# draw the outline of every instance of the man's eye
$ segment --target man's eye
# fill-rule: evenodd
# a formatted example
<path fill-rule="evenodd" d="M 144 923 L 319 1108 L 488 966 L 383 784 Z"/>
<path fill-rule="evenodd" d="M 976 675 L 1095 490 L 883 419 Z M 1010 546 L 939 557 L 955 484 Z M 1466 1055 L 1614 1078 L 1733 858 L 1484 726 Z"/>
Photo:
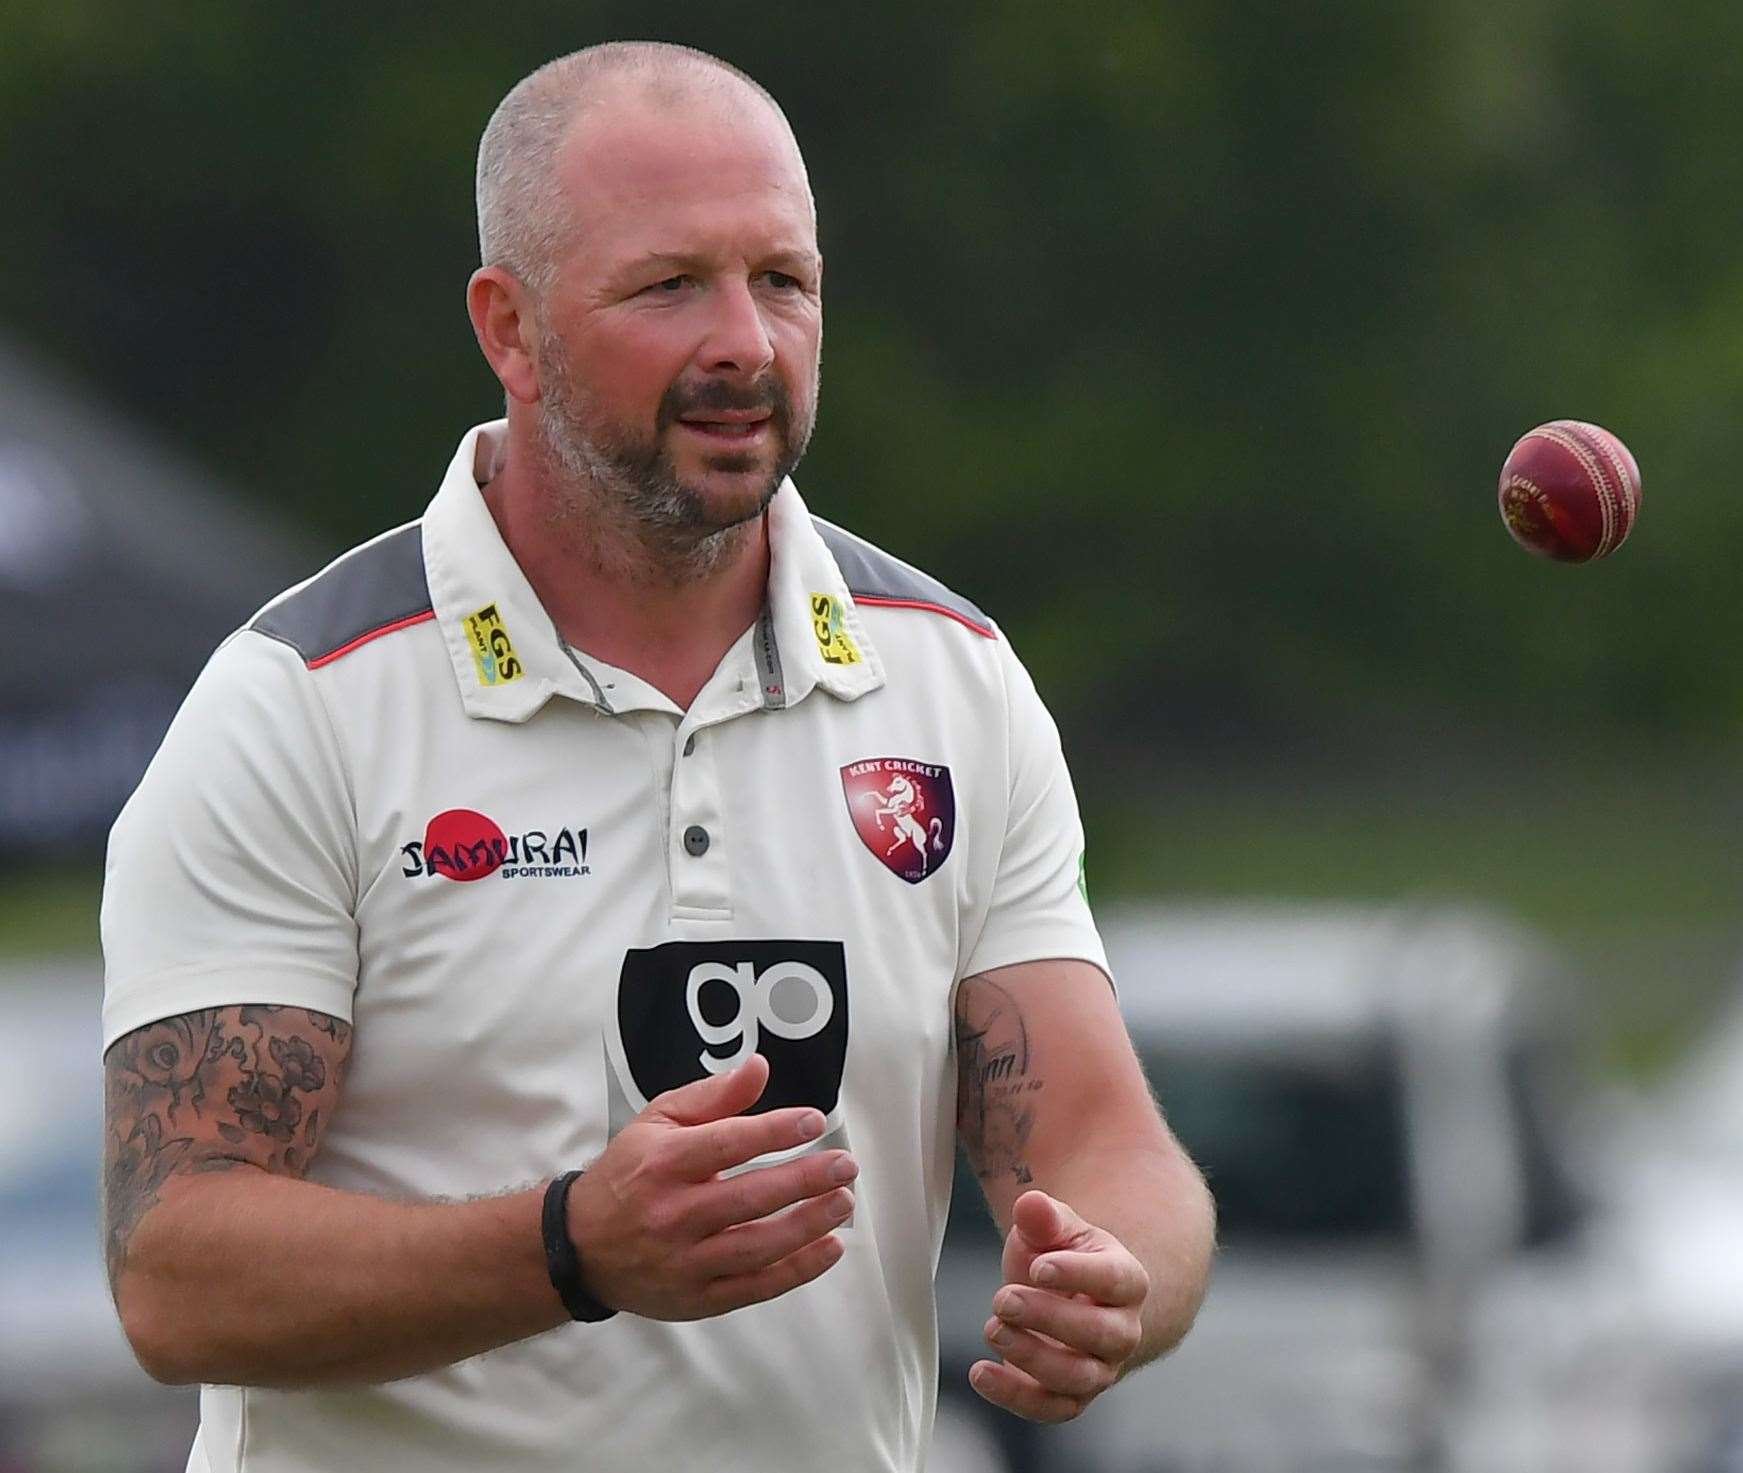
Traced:
<path fill-rule="evenodd" d="M 798 278 L 783 272 L 771 270 L 765 273 L 765 278 L 770 285 L 778 290 L 785 291 L 799 287 L 801 283 Z"/>
<path fill-rule="evenodd" d="M 658 293 L 674 294 L 687 285 L 690 278 L 685 275 L 678 275 L 663 279 L 651 285 L 647 290 Z"/>

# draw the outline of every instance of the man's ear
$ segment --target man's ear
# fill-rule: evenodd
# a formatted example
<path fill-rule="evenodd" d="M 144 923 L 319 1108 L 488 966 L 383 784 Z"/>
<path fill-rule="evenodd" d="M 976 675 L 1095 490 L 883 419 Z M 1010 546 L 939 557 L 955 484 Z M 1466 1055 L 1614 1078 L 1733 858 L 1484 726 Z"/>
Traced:
<path fill-rule="evenodd" d="M 480 348 L 510 399 L 529 404 L 539 401 L 540 391 L 535 353 L 537 333 L 530 292 L 516 276 L 502 267 L 484 266 L 473 273 L 467 288 L 467 310 Z"/>

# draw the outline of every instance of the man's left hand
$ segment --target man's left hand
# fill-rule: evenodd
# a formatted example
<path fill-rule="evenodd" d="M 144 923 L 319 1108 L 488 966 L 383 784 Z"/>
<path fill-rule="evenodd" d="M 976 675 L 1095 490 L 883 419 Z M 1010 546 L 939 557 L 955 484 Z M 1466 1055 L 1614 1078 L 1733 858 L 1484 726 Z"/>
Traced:
<path fill-rule="evenodd" d="M 1141 1343 L 1141 1312 L 1150 1286 L 1147 1272 L 1135 1256 L 1111 1233 L 1085 1222 L 1067 1205 L 1036 1189 L 1016 1199 L 1003 1255 L 1004 1285 L 993 1298 L 994 1317 L 984 1327 L 987 1340 L 1004 1359 L 977 1361 L 970 1371 L 970 1383 L 987 1401 L 1031 1420 L 1054 1423 L 1072 1420 L 1121 1375 Z"/>

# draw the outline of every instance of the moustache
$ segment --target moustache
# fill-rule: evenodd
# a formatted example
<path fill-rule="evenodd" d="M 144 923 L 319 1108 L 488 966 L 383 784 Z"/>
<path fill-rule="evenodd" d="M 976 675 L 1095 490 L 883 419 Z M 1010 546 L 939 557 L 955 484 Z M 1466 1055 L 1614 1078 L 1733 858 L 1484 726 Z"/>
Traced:
<path fill-rule="evenodd" d="M 657 412 L 657 428 L 663 431 L 684 415 L 710 411 L 723 412 L 766 413 L 783 429 L 790 423 L 790 402 L 784 385 L 776 378 L 742 387 L 723 380 L 712 380 L 693 385 L 673 384 L 663 396 Z"/>

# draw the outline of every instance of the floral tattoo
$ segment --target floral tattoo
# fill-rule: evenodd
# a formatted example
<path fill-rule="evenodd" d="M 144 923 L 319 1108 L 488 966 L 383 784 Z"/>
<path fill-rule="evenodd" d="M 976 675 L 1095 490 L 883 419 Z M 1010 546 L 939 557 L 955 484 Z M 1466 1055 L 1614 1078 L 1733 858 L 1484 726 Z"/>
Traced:
<path fill-rule="evenodd" d="M 106 1102 L 104 1196 L 104 1238 L 111 1288 L 116 1288 L 132 1234 L 171 1176 L 248 1167 L 301 1178 L 318 1146 L 322 1114 L 334 1106 L 350 1052 L 351 1028 L 347 1023 L 316 1011 L 273 1005 L 248 1005 L 190 1012 L 145 1026 L 117 1040 L 105 1057 Z"/>
<path fill-rule="evenodd" d="M 960 1139 L 983 1186 L 1007 1180 L 1025 1186 L 1034 1180 L 1026 1156 L 1034 1122 L 1033 1096 L 1044 1087 L 1035 1074 L 1028 1032 L 1020 1007 L 1008 991 L 983 976 L 965 980 L 958 990 L 955 1012 L 958 1071 L 957 1127 Z"/>

